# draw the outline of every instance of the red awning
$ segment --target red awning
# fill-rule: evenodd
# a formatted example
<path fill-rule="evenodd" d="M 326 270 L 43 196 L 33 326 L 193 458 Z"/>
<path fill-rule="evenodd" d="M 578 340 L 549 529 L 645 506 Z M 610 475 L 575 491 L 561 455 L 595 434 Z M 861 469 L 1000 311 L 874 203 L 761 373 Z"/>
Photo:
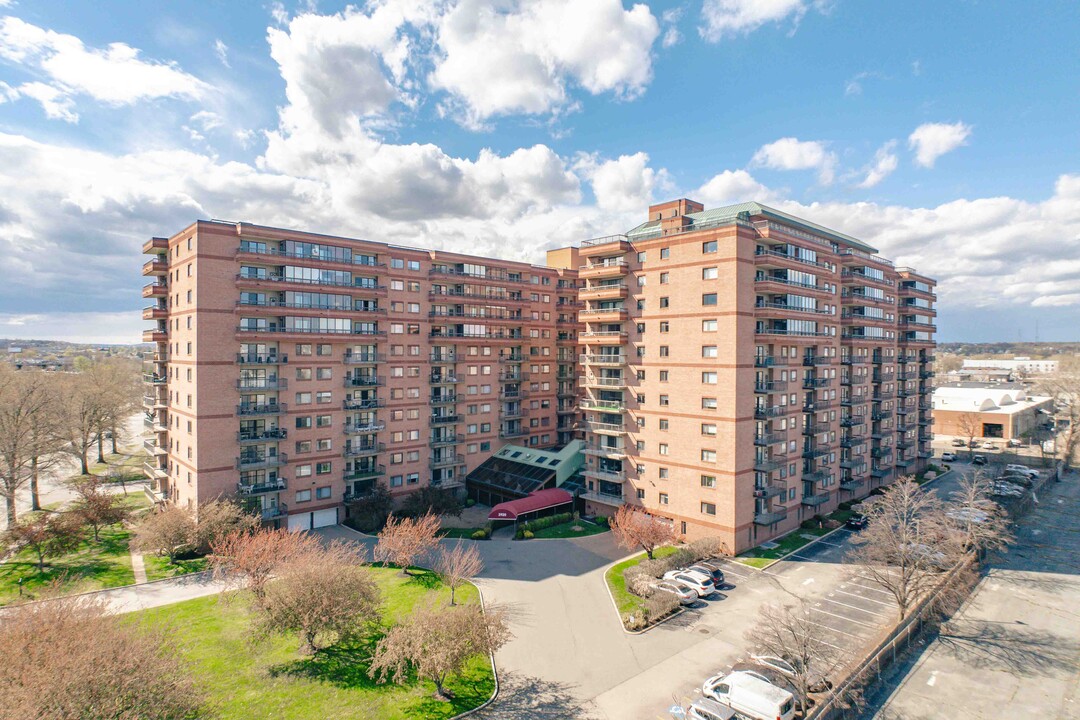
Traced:
<path fill-rule="evenodd" d="M 573 496 L 567 491 L 555 488 L 537 490 L 523 498 L 497 504 L 492 509 L 488 516 L 488 520 L 516 520 L 519 516 L 561 505 L 568 504 L 573 501 Z"/>

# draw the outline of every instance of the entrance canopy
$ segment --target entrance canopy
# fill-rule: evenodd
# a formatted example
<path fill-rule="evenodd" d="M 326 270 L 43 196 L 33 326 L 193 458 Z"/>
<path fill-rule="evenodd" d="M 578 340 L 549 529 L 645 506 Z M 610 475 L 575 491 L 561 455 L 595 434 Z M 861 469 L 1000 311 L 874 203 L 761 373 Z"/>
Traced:
<path fill-rule="evenodd" d="M 521 516 L 558 506 L 573 503 L 573 497 L 569 492 L 556 488 L 549 488 L 536 491 L 523 498 L 497 504 L 492 509 L 488 516 L 488 520 L 516 520 Z"/>

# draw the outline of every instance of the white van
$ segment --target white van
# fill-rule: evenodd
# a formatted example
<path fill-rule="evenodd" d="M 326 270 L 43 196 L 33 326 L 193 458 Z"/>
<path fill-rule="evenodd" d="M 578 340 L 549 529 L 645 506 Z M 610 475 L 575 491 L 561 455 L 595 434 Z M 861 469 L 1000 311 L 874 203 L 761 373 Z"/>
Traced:
<path fill-rule="evenodd" d="M 716 676 L 705 681 L 702 688 L 703 694 L 754 720 L 793 720 L 795 711 L 795 699 L 791 693 L 764 680 L 756 673 L 737 671 L 724 676 Z"/>

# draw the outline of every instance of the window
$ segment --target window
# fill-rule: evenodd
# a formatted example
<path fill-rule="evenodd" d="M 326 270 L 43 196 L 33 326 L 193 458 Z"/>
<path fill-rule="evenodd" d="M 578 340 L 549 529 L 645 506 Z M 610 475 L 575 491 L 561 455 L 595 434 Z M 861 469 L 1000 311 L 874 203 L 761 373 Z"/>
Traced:
<path fill-rule="evenodd" d="M 316 446 L 319 451 L 330 451 L 332 448 L 332 440 L 329 438 L 324 438 L 317 440 Z"/>
<path fill-rule="evenodd" d="M 701 452 L 701 461 L 704 462 L 714 463 L 716 460 L 717 454 L 715 450 L 711 450 L 703 449 Z"/>
<path fill-rule="evenodd" d="M 296 502 L 307 502 L 311 500 L 311 489 L 306 489 L 297 491 L 295 495 Z"/>
<path fill-rule="evenodd" d="M 312 401 L 312 393 L 308 392 L 297 392 L 295 395 L 295 401 L 297 405 L 310 404 Z"/>
<path fill-rule="evenodd" d="M 328 462 L 321 462 L 316 464 L 316 474 L 321 475 L 330 474 L 332 467 L 332 463 L 327 461 Z"/>
<path fill-rule="evenodd" d="M 670 273 L 666 272 L 660 273 L 660 284 L 669 284 Z"/>
<path fill-rule="evenodd" d="M 709 241 L 702 244 L 702 250 L 703 254 L 717 253 L 718 249 L 718 245 L 717 241 Z"/>
<path fill-rule="evenodd" d="M 718 374 L 715 372 L 702 372 L 701 376 L 701 380 L 703 384 L 717 384 L 718 380 Z"/>
<path fill-rule="evenodd" d="M 702 398 L 701 405 L 702 409 L 717 409 L 717 398 Z"/>
<path fill-rule="evenodd" d="M 708 267 L 702 269 L 702 280 L 712 280 L 718 278 L 718 267 Z"/>
<path fill-rule="evenodd" d="M 660 249 L 660 259 L 668 259 L 670 256 L 670 247 L 665 247 Z"/>
<path fill-rule="evenodd" d="M 669 371 L 665 370 L 661 370 L 659 373 L 659 381 L 663 383 L 668 382 L 669 378 Z"/>
<path fill-rule="evenodd" d="M 707 515 L 716 516 L 716 505 L 713 503 L 701 502 L 700 508 L 702 513 Z"/>
<path fill-rule="evenodd" d="M 646 261 L 646 252 L 638 252 L 637 255 L 637 261 L 640 263 L 645 263 Z"/>
<path fill-rule="evenodd" d="M 659 504 L 664 505 L 669 505 L 669 498 L 667 493 L 659 493 Z"/>
<path fill-rule="evenodd" d="M 659 419 L 659 429 L 665 431 L 669 429 L 669 419 Z"/>
<path fill-rule="evenodd" d="M 297 429 L 303 429 L 312 427 L 312 420 L 311 416 L 298 416 L 295 420 L 295 425 Z"/>
<path fill-rule="evenodd" d="M 669 346 L 660 346 L 659 351 L 659 357 L 669 357 Z"/>
<path fill-rule="evenodd" d="M 331 488 L 327 486 L 316 488 L 316 499 L 329 499 L 331 496 Z"/>
<path fill-rule="evenodd" d="M 331 426 L 332 420 L 330 415 L 318 415 L 315 419 L 316 427 L 322 428 Z"/>
<path fill-rule="evenodd" d="M 332 402 L 332 391 L 321 391 L 316 393 L 316 404 L 326 404 Z"/>
<path fill-rule="evenodd" d="M 311 475 L 312 471 L 312 465 L 300 465 L 296 467 L 296 477 L 307 477 Z"/>
<path fill-rule="evenodd" d="M 707 358 L 718 358 L 718 350 L 717 346 L 702 346 L 702 357 Z"/>
<path fill-rule="evenodd" d="M 408 269 L 412 271 L 420 271 L 420 262 L 415 260 L 409 260 L 408 263 Z"/>
<path fill-rule="evenodd" d="M 637 277 L 637 283 L 639 287 L 644 287 L 646 284 L 646 277 L 645 275 L 641 275 Z"/>
<path fill-rule="evenodd" d="M 390 487 L 398 487 L 402 486 L 403 482 L 403 475 L 395 475 L 390 477 Z"/>
<path fill-rule="evenodd" d="M 669 396 L 665 394 L 659 395 L 659 405 L 663 407 L 669 406 L 670 402 Z"/>
<path fill-rule="evenodd" d="M 646 331 L 646 324 L 644 323 L 637 323 L 637 332 L 640 334 L 644 334 Z"/>
<path fill-rule="evenodd" d="M 332 380 L 332 369 L 328 367 L 321 367 L 316 370 L 316 378 L 319 380 Z"/>
<path fill-rule="evenodd" d="M 397 258 L 390 258 L 390 267 L 393 269 L 404 269 L 404 260 Z"/>
<path fill-rule="evenodd" d="M 670 329 L 670 324 L 666 321 L 662 321 L 659 325 L 660 333 L 668 333 Z"/>
<path fill-rule="evenodd" d="M 667 297 L 661 297 L 660 300 L 660 308 L 664 309 L 669 307 L 669 298 Z"/>
<path fill-rule="evenodd" d="M 713 306 L 717 305 L 717 293 L 707 293 L 702 295 L 702 306 Z"/>
<path fill-rule="evenodd" d="M 333 349 L 332 344 L 318 344 L 316 347 L 316 354 L 319 356 L 328 356 L 332 355 Z"/>
<path fill-rule="evenodd" d="M 709 475 L 700 475 L 700 483 L 702 487 L 709 488 L 716 488 L 716 477 Z"/>
<path fill-rule="evenodd" d="M 659 454 L 664 456 L 669 455 L 669 445 L 665 443 L 659 443 Z"/>
<path fill-rule="evenodd" d="M 311 344 L 296 344 L 296 354 L 300 356 L 311 356 L 313 352 Z"/>
<path fill-rule="evenodd" d="M 311 452 L 312 446 L 312 442 L 309 440 L 305 440 L 303 441 L 297 441 L 295 444 L 295 449 L 296 453 L 300 454 L 307 453 Z"/>
<path fill-rule="evenodd" d="M 716 436 L 717 432 L 717 425 L 708 423 L 701 423 L 701 434 L 709 436 Z"/>
<path fill-rule="evenodd" d="M 636 493 L 637 499 L 642 500 L 646 499 L 645 498 L 645 490 L 641 488 L 637 488 Z"/>
<path fill-rule="evenodd" d="M 717 332 L 717 320 L 713 319 L 709 320 L 702 320 L 702 332 Z"/>
<path fill-rule="evenodd" d="M 299 381 L 307 381 L 312 379 L 312 368 L 296 368 L 296 379 Z"/>

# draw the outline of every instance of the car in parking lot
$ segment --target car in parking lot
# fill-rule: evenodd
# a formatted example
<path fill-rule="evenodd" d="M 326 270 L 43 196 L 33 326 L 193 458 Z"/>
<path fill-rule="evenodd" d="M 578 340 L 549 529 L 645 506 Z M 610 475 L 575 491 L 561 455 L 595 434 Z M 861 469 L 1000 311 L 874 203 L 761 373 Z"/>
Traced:
<path fill-rule="evenodd" d="M 992 442 L 987 441 L 982 443 L 981 448 L 988 450 L 998 450 L 997 446 Z"/>
<path fill-rule="evenodd" d="M 986 523 L 990 517 L 988 512 L 977 508 L 961 508 L 946 512 L 946 516 L 959 523 Z"/>
<path fill-rule="evenodd" d="M 972 465 L 987 465 L 987 458 L 983 455 L 974 455 L 972 458 Z"/>
<path fill-rule="evenodd" d="M 1010 438 L 1007 443 L 1008 447 L 1013 447 L 1017 448 L 1023 446 L 1023 442 L 1019 439 L 1015 438 Z"/>
<path fill-rule="evenodd" d="M 966 444 L 964 440 L 959 438 L 954 438 L 951 442 L 952 447 L 964 447 Z"/>
<path fill-rule="evenodd" d="M 1005 481 L 995 481 L 991 494 L 992 496 L 1005 497 L 1022 497 L 1025 492 L 1025 488 L 1021 486 Z"/>
<path fill-rule="evenodd" d="M 679 600 L 680 604 L 685 605 L 690 605 L 697 601 L 698 596 L 696 592 L 690 588 L 673 582 L 662 582 L 649 585 L 655 591 L 669 593 L 675 595 Z"/>
<path fill-rule="evenodd" d="M 711 698 L 703 697 L 693 702 L 690 707 L 687 713 L 687 717 L 696 720 L 731 720 L 737 717 L 737 713 L 731 708 Z"/>
<path fill-rule="evenodd" d="M 716 588 L 710 577 L 700 572 L 689 570 L 674 570 L 666 572 L 663 576 L 664 580 L 685 586 L 695 592 L 698 597 L 706 597 L 714 593 Z"/>
<path fill-rule="evenodd" d="M 849 517 L 845 523 L 845 527 L 852 530 L 860 530 L 866 527 L 868 523 L 868 518 L 864 515 L 859 513 L 855 513 Z"/>
<path fill-rule="evenodd" d="M 795 678 L 798 674 L 799 661 L 792 657 L 779 657 L 772 655 L 765 655 L 751 654 L 751 658 L 760 665 L 776 671 L 788 678 Z M 819 674 L 814 674 L 809 678 L 808 687 L 809 691 L 815 693 L 824 692 L 832 687 L 831 682 Z"/>
<path fill-rule="evenodd" d="M 1033 479 L 1039 477 L 1039 471 L 1020 464 L 1006 464 L 1004 469 L 1006 473 L 1017 473 L 1026 475 Z"/>
<path fill-rule="evenodd" d="M 725 584 L 725 577 L 723 572 L 720 567 L 712 563 L 704 561 L 700 561 L 686 569 L 693 571 L 698 572 L 707 576 L 712 580 L 715 587 L 719 589 Z"/>
<path fill-rule="evenodd" d="M 958 457 L 955 452 L 943 452 L 941 457 L 942 461 L 949 462 L 957 461 Z"/>
<path fill-rule="evenodd" d="M 702 684 L 702 693 L 707 697 L 730 707 L 741 716 L 755 720 L 793 720 L 795 712 L 795 701 L 792 693 L 771 683 L 762 674 L 746 671 L 736 671 L 723 675 L 717 675 L 709 678 Z"/>

